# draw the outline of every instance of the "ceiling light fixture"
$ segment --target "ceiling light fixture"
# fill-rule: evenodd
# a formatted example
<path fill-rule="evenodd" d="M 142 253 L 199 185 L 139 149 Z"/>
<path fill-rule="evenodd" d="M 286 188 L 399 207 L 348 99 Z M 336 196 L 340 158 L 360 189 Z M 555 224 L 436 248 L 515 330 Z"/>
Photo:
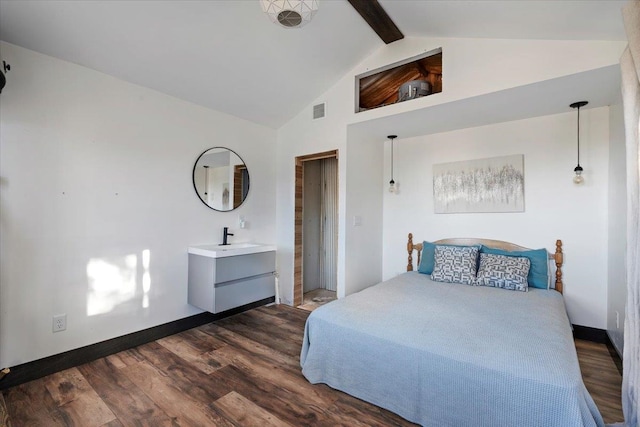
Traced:
<path fill-rule="evenodd" d="M 267 14 L 272 22 L 277 24 L 285 28 L 300 28 L 309 23 L 318 9 L 319 4 L 319 0 L 260 0 L 263 12 Z"/>
<path fill-rule="evenodd" d="M 577 116 L 577 165 L 574 169 L 575 177 L 574 175 L 573 182 L 576 184 L 581 184 L 584 182 L 584 178 L 582 175 L 583 169 L 580 164 L 580 108 L 588 104 L 588 101 L 581 101 L 570 104 L 570 108 L 577 108 L 578 113 Z"/>
<path fill-rule="evenodd" d="M 396 192 L 396 188 L 395 183 L 393 176 L 393 172 L 394 162 L 393 158 L 394 152 L 394 139 L 397 138 L 397 135 L 390 135 L 386 137 L 391 140 L 391 179 L 389 182 L 389 186 L 388 190 L 391 194 L 392 193 Z"/>

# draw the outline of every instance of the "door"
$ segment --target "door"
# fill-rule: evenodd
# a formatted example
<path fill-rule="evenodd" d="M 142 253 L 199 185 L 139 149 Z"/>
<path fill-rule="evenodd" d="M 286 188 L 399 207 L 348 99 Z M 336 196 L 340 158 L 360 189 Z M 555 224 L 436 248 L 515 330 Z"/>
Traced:
<path fill-rule="evenodd" d="M 338 195 L 338 150 L 297 157 L 295 166 L 294 247 L 294 288 L 293 303 L 295 307 L 302 304 L 305 290 L 304 281 L 308 282 L 307 288 L 315 286 L 324 286 L 335 291 L 337 283 Z M 305 182 L 314 179 L 318 174 L 316 170 L 320 170 L 316 183 L 319 188 L 320 200 L 310 204 L 315 208 L 307 206 L 305 211 L 305 199 L 313 196 L 305 194 Z M 307 242 L 309 252 L 305 254 L 304 230 L 305 226 L 305 216 L 312 223 L 316 223 L 316 234 L 315 243 Z M 326 159 L 330 160 L 322 165 L 305 167 L 306 163 Z M 309 245 L 315 245 L 317 257 L 312 249 Z M 305 281 L 305 272 L 308 268 L 308 274 Z M 312 279 L 314 273 L 318 279 Z M 308 230 L 306 234 L 312 233 Z"/>

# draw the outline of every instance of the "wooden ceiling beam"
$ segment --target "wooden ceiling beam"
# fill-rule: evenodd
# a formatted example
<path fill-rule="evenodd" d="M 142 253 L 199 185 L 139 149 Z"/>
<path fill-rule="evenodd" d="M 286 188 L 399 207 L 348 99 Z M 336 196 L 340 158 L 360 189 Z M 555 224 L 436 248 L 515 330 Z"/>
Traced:
<path fill-rule="evenodd" d="M 380 38 L 387 44 L 404 38 L 404 36 L 377 0 L 348 0 L 349 2 Z"/>

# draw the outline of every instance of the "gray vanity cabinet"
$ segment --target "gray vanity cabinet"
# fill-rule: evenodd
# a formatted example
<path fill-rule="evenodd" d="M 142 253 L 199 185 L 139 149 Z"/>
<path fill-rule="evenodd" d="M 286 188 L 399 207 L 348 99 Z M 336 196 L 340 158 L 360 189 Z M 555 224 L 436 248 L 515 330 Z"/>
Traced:
<path fill-rule="evenodd" d="M 188 268 L 188 303 L 201 309 L 213 313 L 219 313 L 227 310 L 275 296 L 275 251 L 271 251 L 242 255 L 214 258 L 189 253 Z"/>

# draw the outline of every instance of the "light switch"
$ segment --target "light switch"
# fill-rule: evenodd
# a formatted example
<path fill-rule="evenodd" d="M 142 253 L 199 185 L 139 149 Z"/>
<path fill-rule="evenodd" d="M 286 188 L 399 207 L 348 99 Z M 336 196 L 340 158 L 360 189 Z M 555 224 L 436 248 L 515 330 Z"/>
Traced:
<path fill-rule="evenodd" d="M 354 227 L 363 225 L 362 224 L 362 217 L 358 215 L 357 215 L 353 217 L 353 225 Z"/>

